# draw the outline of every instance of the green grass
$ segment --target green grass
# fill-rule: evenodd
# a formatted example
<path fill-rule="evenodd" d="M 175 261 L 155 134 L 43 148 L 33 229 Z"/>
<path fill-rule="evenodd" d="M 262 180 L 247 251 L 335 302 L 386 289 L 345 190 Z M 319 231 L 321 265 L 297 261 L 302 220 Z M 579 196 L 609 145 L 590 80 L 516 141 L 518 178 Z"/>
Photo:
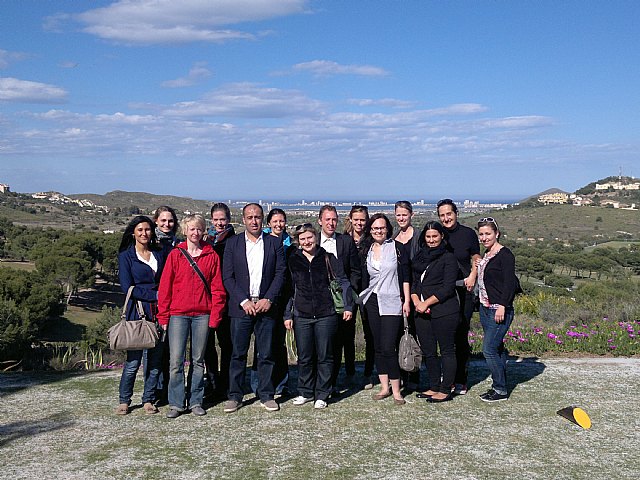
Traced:
<path fill-rule="evenodd" d="M 509 363 L 509 375 L 512 393 L 509 401 L 494 405 L 482 403 L 477 395 L 490 387 L 484 362 L 473 362 L 470 369 L 471 393 L 441 405 L 431 405 L 410 396 L 406 405 L 399 407 L 388 401 L 374 402 L 369 391 L 352 390 L 324 411 L 315 411 L 310 404 L 298 408 L 286 400 L 278 413 L 268 413 L 255 404 L 243 407 L 236 414 L 224 414 L 220 405 L 210 408 L 206 417 L 183 416 L 175 420 L 164 419 L 165 406 L 160 415 L 147 416 L 139 408 L 125 418 L 111 413 L 117 402 L 118 370 L 82 375 L 35 373 L 16 373 L 0 375 L 0 471 L 3 478 L 285 478 L 440 478 L 617 479 L 637 479 L 637 419 L 640 414 L 636 391 L 640 385 L 640 359 L 549 359 Z M 571 405 L 582 406 L 590 415 L 594 425 L 588 432 L 558 416 L 556 410 Z M 139 379 L 134 399 L 138 401 L 142 387 Z"/>
<path fill-rule="evenodd" d="M 6 261 L 0 261 L 0 268 L 10 268 L 18 270 L 29 271 L 33 271 L 36 269 L 35 264 L 36 263 L 30 262 Z"/>

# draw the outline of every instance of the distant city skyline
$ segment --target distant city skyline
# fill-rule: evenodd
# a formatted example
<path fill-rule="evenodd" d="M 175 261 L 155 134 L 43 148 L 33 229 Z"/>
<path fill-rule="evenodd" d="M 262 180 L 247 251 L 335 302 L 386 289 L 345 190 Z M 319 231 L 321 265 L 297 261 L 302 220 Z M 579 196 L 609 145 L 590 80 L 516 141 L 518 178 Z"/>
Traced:
<path fill-rule="evenodd" d="M 236 198 L 325 199 L 436 199 L 516 201 L 555 187 L 570 193 L 591 182 L 617 175 L 640 176 L 640 5 L 637 1 L 541 0 L 536 2 L 338 1 L 314 0 L 181 0 L 98 0 L 90 2 L 0 2 L 0 157 L 0 181 L 23 193 L 53 190 L 67 194 L 104 193 L 115 190 L 140 191 L 205 199 Z"/>

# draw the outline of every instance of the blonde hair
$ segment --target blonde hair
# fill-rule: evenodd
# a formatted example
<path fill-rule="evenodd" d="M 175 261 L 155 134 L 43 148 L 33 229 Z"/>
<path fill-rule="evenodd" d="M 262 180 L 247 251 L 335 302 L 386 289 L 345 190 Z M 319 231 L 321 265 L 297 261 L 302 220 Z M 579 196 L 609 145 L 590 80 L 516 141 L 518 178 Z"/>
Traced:
<path fill-rule="evenodd" d="M 197 223 L 202 229 L 204 234 L 206 231 L 206 222 L 203 216 L 198 214 L 194 214 L 185 216 L 181 223 L 181 230 L 183 235 L 187 236 L 188 226 L 191 223 Z"/>

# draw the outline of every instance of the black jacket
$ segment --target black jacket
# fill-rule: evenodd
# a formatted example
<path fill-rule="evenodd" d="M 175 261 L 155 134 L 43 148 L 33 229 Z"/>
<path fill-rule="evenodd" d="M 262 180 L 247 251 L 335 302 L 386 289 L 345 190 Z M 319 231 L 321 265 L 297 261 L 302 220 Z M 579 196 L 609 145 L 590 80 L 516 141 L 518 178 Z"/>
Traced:
<path fill-rule="evenodd" d="M 507 247 L 503 247 L 486 265 L 483 278 L 485 287 L 490 303 L 500 305 L 507 307 L 512 305 L 515 295 L 521 291 L 519 287 L 519 282 L 515 274 L 515 258 L 513 254 Z"/>
<path fill-rule="evenodd" d="M 318 247 L 316 254 L 310 263 L 300 248 L 290 255 L 288 262 L 292 285 L 292 294 L 285 310 L 284 319 L 291 319 L 292 315 L 307 318 L 317 318 L 336 314 L 332 297 L 329 288 L 329 277 L 326 259 L 328 258 L 335 277 L 342 286 L 343 296 L 346 311 L 353 311 L 353 298 L 351 286 L 344 272 L 341 262 L 336 259 L 334 255 L 327 253 L 322 247 Z"/>
<path fill-rule="evenodd" d="M 450 252 L 444 250 L 444 253 L 435 259 L 427 266 L 425 276 L 421 279 L 422 275 L 425 270 L 421 268 L 414 268 L 412 272 L 413 278 L 411 293 L 420 296 L 425 300 L 433 295 L 438 299 L 438 302 L 430 307 L 431 317 L 435 318 L 458 313 L 459 309 L 459 301 L 456 292 L 455 285 L 458 275 L 459 266 L 455 256 Z"/>

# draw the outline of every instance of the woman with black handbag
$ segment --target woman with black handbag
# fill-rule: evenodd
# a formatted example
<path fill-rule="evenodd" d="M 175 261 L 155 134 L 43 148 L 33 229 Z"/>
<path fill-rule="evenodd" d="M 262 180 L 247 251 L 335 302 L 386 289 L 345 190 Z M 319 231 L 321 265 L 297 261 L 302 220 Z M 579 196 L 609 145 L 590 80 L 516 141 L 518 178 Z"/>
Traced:
<path fill-rule="evenodd" d="M 317 245 L 317 230 L 310 224 L 297 226 L 295 234 L 300 248 L 292 253 L 287 261 L 291 277 L 290 297 L 284 313 L 284 324 L 287 329 L 294 329 L 298 356 L 298 395 L 293 401 L 293 405 L 301 405 L 315 400 L 314 408 L 322 409 L 327 407 L 328 398 L 331 393 L 331 381 L 333 366 L 333 344 L 338 325 L 338 316 L 347 321 L 352 319 L 353 300 L 350 283 L 343 270 L 342 264 L 336 258 Z M 336 305 L 339 301 L 334 300 L 330 286 L 332 280 L 337 280 L 341 288 L 343 312 L 337 313 Z"/>
<path fill-rule="evenodd" d="M 459 304 L 455 288 L 458 272 L 458 264 L 454 255 L 446 249 L 444 238 L 445 230 L 439 222 L 431 221 L 424 226 L 419 239 L 420 249 L 412 260 L 413 278 L 411 296 L 416 312 L 416 330 L 423 353 L 430 384 L 429 390 L 417 394 L 417 398 L 426 398 L 431 404 L 451 400 L 451 387 L 455 379 L 457 361 L 455 353 L 455 335 L 459 320 Z"/>
<path fill-rule="evenodd" d="M 153 320 L 157 302 L 157 291 L 165 261 L 165 256 L 156 238 L 154 221 L 145 216 L 136 216 L 127 226 L 123 235 L 119 249 L 119 277 L 121 289 L 126 293 L 133 286 L 130 305 L 125 306 L 127 320 L 138 320 L 140 316 L 135 307 L 137 301 L 141 301 L 146 319 Z M 159 413 L 155 405 L 157 381 L 160 371 L 163 347 L 159 344 L 153 348 L 145 350 L 131 350 L 127 352 L 119 387 L 119 404 L 115 411 L 116 414 L 125 415 L 129 413 L 136 375 L 141 363 L 144 365 L 144 389 L 142 397 L 143 409 L 148 414 Z"/>
<path fill-rule="evenodd" d="M 226 296 L 222 281 L 219 257 L 211 245 L 203 240 L 206 229 L 205 219 L 199 215 L 189 215 L 182 221 L 182 232 L 186 240 L 175 247 L 168 256 L 165 270 L 160 281 L 158 307 L 158 321 L 163 328 L 168 330 L 170 350 L 169 409 L 166 418 L 176 418 L 185 412 L 187 406 L 194 415 L 201 416 L 207 414 L 202 406 L 204 391 L 204 356 L 210 327 L 215 328 L 222 319 L 222 312 L 225 306 Z M 185 389 L 184 363 L 187 341 L 191 336 L 191 354 L 192 372 L 189 398 L 186 398 Z"/>

